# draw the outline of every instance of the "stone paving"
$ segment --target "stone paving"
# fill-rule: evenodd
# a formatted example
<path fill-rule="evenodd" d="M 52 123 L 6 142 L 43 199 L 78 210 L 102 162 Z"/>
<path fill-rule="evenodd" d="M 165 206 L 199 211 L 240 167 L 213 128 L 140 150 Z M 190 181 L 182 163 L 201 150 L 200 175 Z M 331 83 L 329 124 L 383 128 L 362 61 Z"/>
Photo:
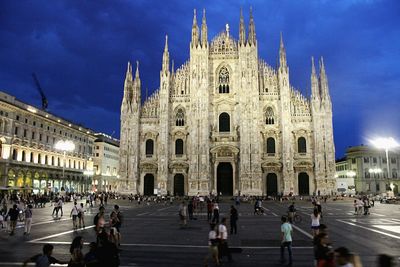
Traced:
<path fill-rule="evenodd" d="M 203 260 L 207 252 L 208 225 L 205 212 L 196 215 L 197 220 L 189 221 L 188 227 L 180 229 L 178 217 L 178 204 L 143 204 L 131 203 L 126 200 L 117 200 L 124 215 L 124 220 L 121 232 L 123 237 L 121 247 L 121 266 L 204 266 Z M 376 203 L 369 216 L 353 215 L 352 201 L 328 202 L 323 207 L 323 223 L 327 224 L 332 247 L 345 246 L 359 254 L 365 266 L 376 266 L 376 256 L 381 253 L 392 255 L 398 259 L 400 255 L 400 206 L 396 205 Z M 34 209 L 34 220 L 31 236 L 23 236 L 23 225 L 19 224 L 16 236 L 9 236 L 4 229 L 0 231 L 0 266 L 21 266 L 22 261 L 40 252 L 43 244 L 48 243 L 55 245 L 54 256 L 60 259 L 69 260 L 68 247 L 74 236 L 82 235 L 86 242 L 95 241 L 95 235 L 91 225 L 98 208 L 87 208 L 86 219 L 86 230 L 72 231 L 72 220 L 68 217 L 73 204 L 67 203 L 64 207 L 64 217 L 54 219 L 51 215 L 52 207 Z M 239 207 L 238 235 L 229 236 L 229 243 L 235 252 L 242 252 L 233 254 L 234 263 L 224 262 L 223 266 L 279 266 L 280 216 L 286 213 L 288 202 L 264 201 L 265 214 L 254 216 L 252 203 L 242 203 Z M 299 201 L 296 206 L 303 219 L 301 223 L 294 225 L 293 244 L 294 266 L 313 266 L 313 255 L 310 226 L 310 215 L 313 209 L 309 202 Z M 231 202 L 225 202 L 220 205 L 222 216 L 227 216 Z M 111 212 L 113 202 L 107 206 L 107 215 Z M 84 252 L 89 249 L 85 245 Z"/>

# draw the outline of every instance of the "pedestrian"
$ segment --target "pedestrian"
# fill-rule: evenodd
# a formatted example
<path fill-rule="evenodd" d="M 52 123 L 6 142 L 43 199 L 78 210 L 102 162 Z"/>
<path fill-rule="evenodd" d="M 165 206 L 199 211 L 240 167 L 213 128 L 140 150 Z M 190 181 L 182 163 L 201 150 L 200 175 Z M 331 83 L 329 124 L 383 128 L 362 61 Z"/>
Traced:
<path fill-rule="evenodd" d="M 56 216 L 57 218 L 58 216 L 58 211 L 61 211 L 61 218 L 63 215 L 63 202 L 62 198 L 59 198 L 57 205 L 58 209 L 57 207 Z"/>
<path fill-rule="evenodd" d="M 311 215 L 311 227 L 313 235 L 314 238 L 319 233 L 320 221 L 320 215 L 317 209 L 314 209 L 313 213 Z"/>
<path fill-rule="evenodd" d="M 52 264 L 68 264 L 68 261 L 61 261 L 51 256 L 54 248 L 53 245 L 49 244 L 45 244 L 43 247 L 43 254 L 38 254 L 24 261 L 23 264 L 24 267 L 27 266 L 28 262 L 34 262 L 36 267 L 48 267 Z"/>
<path fill-rule="evenodd" d="M 84 257 L 85 267 L 94 267 L 98 266 L 97 255 L 97 244 L 96 242 L 92 242 L 89 244 L 89 248 L 90 248 L 88 253 L 86 253 Z"/>
<path fill-rule="evenodd" d="M 385 254 L 382 254 L 378 255 L 378 267 L 395 267 L 393 257 Z"/>
<path fill-rule="evenodd" d="M 237 209 L 232 205 L 230 211 L 230 234 L 237 234 L 237 229 L 238 213 Z"/>
<path fill-rule="evenodd" d="M 118 246 L 120 245 L 121 235 L 119 229 L 121 225 L 120 224 L 120 219 L 118 215 L 119 215 L 119 209 L 118 205 L 115 206 L 117 206 L 110 215 L 110 223 L 109 221 L 110 229 L 110 233 L 109 240 Z"/>
<path fill-rule="evenodd" d="M 364 197 L 363 202 L 364 211 L 364 215 L 368 215 L 370 214 L 369 210 L 370 206 L 368 197 Z"/>
<path fill-rule="evenodd" d="M 187 209 L 184 201 L 182 201 L 181 205 L 180 203 L 179 211 L 180 223 L 181 227 L 186 227 L 187 225 Z"/>
<path fill-rule="evenodd" d="M 193 220 L 193 212 L 194 208 L 193 201 L 194 200 L 189 201 L 188 208 L 188 210 L 189 220 Z"/>
<path fill-rule="evenodd" d="M 343 247 L 340 247 L 334 250 L 334 251 L 336 266 L 339 267 L 354 267 L 354 265 L 350 262 L 351 254 L 349 250 L 347 248 Z"/>
<path fill-rule="evenodd" d="M 207 221 L 210 222 L 212 218 L 213 209 L 213 205 L 210 199 L 207 199 Z"/>
<path fill-rule="evenodd" d="M 218 237 L 217 232 L 215 229 L 216 224 L 212 223 L 210 225 L 210 230 L 208 236 L 208 245 L 209 250 L 207 255 L 205 258 L 205 266 L 207 267 L 208 265 L 208 261 L 210 257 L 212 258 L 216 266 L 218 266 L 220 265 L 218 252 L 218 247 L 219 241 Z"/>
<path fill-rule="evenodd" d="M 71 257 L 71 258 L 68 264 L 68 267 L 83 267 L 85 266 L 84 259 L 82 251 L 83 244 L 83 240 L 82 236 L 78 236 L 74 238 L 70 246 L 69 253 L 70 251 Z"/>
<path fill-rule="evenodd" d="M 220 223 L 219 222 L 219 206 L 217 201 L 213 201 L 213 215 L 212 222 L 216 224 Z"/>
<path fill-rule="evenodd" d="M 58 217 L 58 213 L 59 209 L 58 204 L 58 200 L 56 197 L 54 204 L 52 215 L 53 216 L 54 216 L 55 212 L 57 217 Z"/>
<path fill-rule="evenodd" d="M 24 212 L 25 220 L 25 228 L 24 235 L 29 235 L 30 233 L 32 222 L 32 208 L 33 208 L 31 204 L 29 204 L 25 210 Z"/>
<path fill-rule="evenodd" d="M 73 225 L 73 229 L 76 230 L 77 230 L 78 224 L 77 220 L 78 218 L 78 211 L 77 202 L 74 202 L 74 205 L 71 211 L 70 216 L 71 218 L 72 216 Z"/>
<path fill-rule="evenodd" d="M 329 241 L 328 235 L 325 233 L 321 233 L 316 236 L 315 243 L 316 241 L 315 248 L 315 258 L 317 262 L 317 267 L 334 267 L 333 254 L 332 248 L 331 247 Z"/>
<path fill-rule="evenodd" d="M 227 238 L 228 240 L 228 233 L 226 225 L 226 217 L 222 218 L 221 223 L 218 227 L 219 240 L 220 240 L 218 248 L 218 253 L 220 262 L 223 256 L 227 256 L 229 262 L 232 262 L 232 257 L 229 248 Z"/>
<path fill-rule="evenodd" d="M 122 214 L 119 209 L 119 207 L 118 205 L 114 205 L 114 210 L 111 212 L 110 217 L 111 218 L 113 218 L 113 228 L 114 226 L 117 230 L 119 234 L 120 231 L 120 228 L 122 224 Z"/>
<path fill-rule="evenodd" d="M 96 252 L 98 264 L 96 267 L 118 267 L 120 263 L 118 251 L 118 249 L 116 245 L 109 241 L 106 231 L 102 231 L 97 237 L 97 247 Z"/>
<path fill-rule="evenodd" d="M 288 266 L 292 266 L 293 261 L 292 256 L 292 227 L 288 220 L 286 216 L 282 216 L 281 219 L 281 239 L 280 254 L 280 258 L 281 264 L 285 264 L 284 250 L 286 246 L 288 250 L 289 260 Z"/>
<path fill-rule="evenodd" d="M 78 214 L 79 224 L 79 228 L 81 228 L 85 229 L 85 212 L 86 212 L 84 208 L 84 204 L 82 203 L 81 203 L 79 208 L 78 209 Z"/>
<path fill-rule="evenodd" d="M 10 208 L 6 216 L 6 219 L 10 218 L 10 236 L 14 235 L 18 218 L 19 214 L 19 212 L 17 204 L 14 204 L 12 208 Z"/>

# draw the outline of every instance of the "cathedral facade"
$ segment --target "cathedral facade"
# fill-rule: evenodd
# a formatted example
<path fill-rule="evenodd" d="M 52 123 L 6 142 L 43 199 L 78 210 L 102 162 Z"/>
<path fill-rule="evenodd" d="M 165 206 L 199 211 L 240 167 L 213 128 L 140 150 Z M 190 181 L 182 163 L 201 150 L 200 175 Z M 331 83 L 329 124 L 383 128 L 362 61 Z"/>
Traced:
<path fill-rule="evenodd" d="M 195 10 L 190 45 L 190 58 L 175 71 L 170 62 L 167 36 L 160 74 L 160 87 L 142 103 L 141 98 L 141 82 L 137 63 L 135 75 L 129 62 L 124 87 L 124 94 L 121 107 L 120 173 L 121 187 L 134 194 L 189 195 L 216 193 L 224 195 L 263 195 L 292 194 L 296 195 L 331 194 L 336 190 L 334 149 L 332 119 L 332 107 L 323 59 L 319 61 L 318 75 L 312 58 L 311 71 L 311 97 L 308 99 L 290 85 L 285 48 L 281 35 L 278 66 L 274 68 L 258 57 L 258 45 L 253 17 L 251 13 L 247 32 L 242 13 L 240 17 L 239 39 L 235 40 L 229 31 L 229 26 L 209 42 L 208 38 L 205 11 L 199 28 Z"/>

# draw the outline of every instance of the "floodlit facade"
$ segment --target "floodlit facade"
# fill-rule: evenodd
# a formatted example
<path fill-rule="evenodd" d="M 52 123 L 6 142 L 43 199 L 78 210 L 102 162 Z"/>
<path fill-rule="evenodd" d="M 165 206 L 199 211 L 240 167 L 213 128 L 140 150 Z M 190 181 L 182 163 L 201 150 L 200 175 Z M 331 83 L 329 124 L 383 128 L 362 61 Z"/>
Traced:
<path fill-rule="evenodd" d="M 0 91 L 0 187 L 4 190 L 10 190 L 16 192 L 39 193 L 62 192 L 85 192 L 90 190 L 91 176 L 93 165 L 92 157 L 93 143 L 95 139 L 91 130 L 80 126 L 20 101 L 8 94 Z M 57 141 L 71 141 L 74 145 L 74 150 L 66 152 L 64 158 L 64 152 L 55 148 Z"/>
<path fill-rule="evenodd" d="M 119 140 L 116 139 L 103 133 L 95 134 L 96 138 L 94 142 L 93 168 L 94 174 L 92 183 L 94 192 L 98 192 L 103 191 L 107 192 L 112 191 L 119 191 L 118 189 L 119 181 L 118 183 L 119 174 Z"/>
<path fill-rule="evenodd" d="M 121 111 L 120 173 L 124 188 L 130 192 L 148 195 L 159 194 L 190 195 L 216 193 L 224 195 L 274 195 L 281 194 L 310 195 L 316 193 L 331 194 L 336 190 L 334 148 L 332 122 L 332 107 L 323 59 L 319 60 L 319 75 L 312 59 L 311 72 L 311 96 L 309 100 L 291 86 L 284 43 L 281 35 L 279 54 L 279 62 L 276 69 L 259 57 L 254 19 L 251 13 L 247 33 L 242 13 L 240 19 L 239 40 L 235 39 L 229 30 L 229 25 L 209 42 L 205 11 L 199 28 L 195 11 L 193 21 L 190 46 L 190 58 L 176 70 L 172 67 L 166 38 L 160 74 L 160 87 L 141 104 L 141 83 L 138 65 L 134 75 L 129 62 L 126 76 Z"/>
<path fill-rule="evenodd" d="M 397 196 L 399 192 L 400 180 L 399 170 L 400 168 L 400 154 L 398 149 L 393 151 L 388 151 L 389 161 L 389 173 L 387 167 L 388 165 L 386 155 L 384 150 L 362 145 L 348 148 L 346 152 L 346 158 L 348 169 L 354 172 L 354 176 L 356 191 L 357 193 L 372 194 L 376 194 L 392 192 Z"/>

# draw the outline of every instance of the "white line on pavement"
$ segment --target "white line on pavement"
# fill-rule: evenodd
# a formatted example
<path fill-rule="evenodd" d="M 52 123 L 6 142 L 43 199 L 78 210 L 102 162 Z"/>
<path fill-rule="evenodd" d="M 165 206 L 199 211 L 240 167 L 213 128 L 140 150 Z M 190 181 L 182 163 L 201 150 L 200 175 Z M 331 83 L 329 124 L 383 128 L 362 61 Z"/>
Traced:
<path fill-rule="evenodd" d="M 312 239 L 313 239 L 313 236 L 307 232 L 297 226 L 296 226 L 292 224 L 292 227 L 297 230 L 299 231 L 308 237 Z"/>
<path fill-rule="evenodd" d="M 157 211 L 161 211 L 166 210 L 172 208 L 176 208 L 176 206 L 170 206 L 168 207 L 162 208 L 157 210 Z"/>
<path fill-rule="evenodd" d="M 149 214 L 149 212 L 145 212 L 145 213 L 138 214 L 137 216 L 142 216 L 148 214 Z"/>
<path fill-rule="evenodd" d="M 84 230 L 88 229 L 93 228 L 96 226 L 94 225 L 90 226 L 89 226 L 84 229 L 72 230 L 64 232 L 59 233 L 57 234 L 51 235 L 36 239 L 29 241 L 29 243 L 35 243 L 35 242 L 51 238 L 67 234 L 75 232 Z"/>
<path fill-rule="evenodd" d="M 272 212 L 271 212 L 273 216 L 278 217 L 278 215 L 276 213 Z"/>
<path fill-rule="evenodd" d="M 337 219 L 337 221 L 347 224 L 352 226 L 357 227 L 368 230 L 374 232 L 382 234 L 396 239 L 400 239 L 400 236 L 398 236 L 387 233 L 377 230 L 367 227 L 366 227 L 352 223 Z"/>
<path fill-rule="evenodd" d="M 386 217 L 386 215 L 379 214 L 375 213 L 371 213 L 370 215 L 374 215 L 382 217 Z"/>

